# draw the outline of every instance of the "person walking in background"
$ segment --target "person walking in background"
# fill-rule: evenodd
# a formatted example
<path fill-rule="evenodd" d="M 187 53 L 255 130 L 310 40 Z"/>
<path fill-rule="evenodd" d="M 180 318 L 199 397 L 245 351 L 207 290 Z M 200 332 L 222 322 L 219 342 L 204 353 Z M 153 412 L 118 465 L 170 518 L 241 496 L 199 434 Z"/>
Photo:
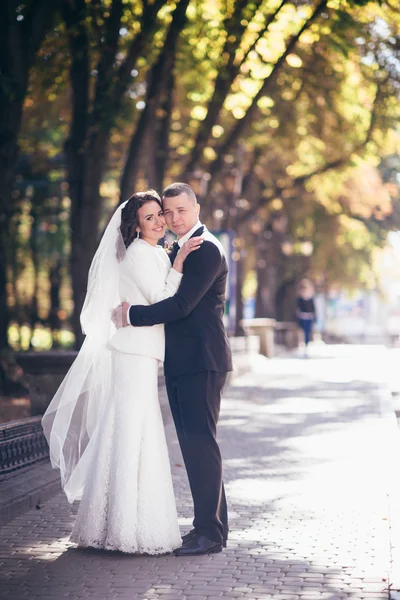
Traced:
<path fill-rule="evenodd" d="M 307 279 L 300 280 L 298 291 L 296 314 L 298 321 L 298 323 L 303 333 L 305 346 L 305 356 L 308 357 L 308 345 L 312 336 L 312 329 L 316 319 L 316 313 L 314 299 L 314 287 L 311 281 Z"/>

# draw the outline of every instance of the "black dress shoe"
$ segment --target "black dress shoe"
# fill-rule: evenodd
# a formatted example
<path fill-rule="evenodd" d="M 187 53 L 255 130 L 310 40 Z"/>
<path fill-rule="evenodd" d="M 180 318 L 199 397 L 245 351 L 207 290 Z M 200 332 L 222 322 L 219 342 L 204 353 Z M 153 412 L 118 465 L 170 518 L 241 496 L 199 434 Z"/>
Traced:
<path fill-rule="evenodd" d="M 188 542 L 193 539 L 196 535 L 196 533 L 195 529 L 192 529 L 190 532 L 182 536 L 182 545 L 186 544 Z"/>
<path fill-rule="evenodd" d="M 196 536 L 196 532 L 195 529 L 192 529 L 191 531 L 181 537 L 182 541 L 182 545 L 184 545 L 191 540 Z M 223 540 L 222 544 L 225 549 L 227 546 L 227 541 L 225 540 Z"/>
<path fill-rule="evenodd" d="M 195 535 L 192 539 L 173 551 L 174 556 L 194 556 L 222 552 L 222 544 L 209 539 L 204 536 L 200 535 L 199 536 Z"/>

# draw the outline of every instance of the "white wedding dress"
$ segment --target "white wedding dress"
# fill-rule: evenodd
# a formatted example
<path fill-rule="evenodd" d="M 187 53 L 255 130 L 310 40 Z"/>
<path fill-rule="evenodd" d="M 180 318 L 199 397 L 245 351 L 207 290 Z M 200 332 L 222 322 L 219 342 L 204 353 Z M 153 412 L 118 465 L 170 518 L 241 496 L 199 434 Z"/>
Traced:
<path fill-rule="evenodd" d="M 110 341 L 112 348 L 112 391 L 95 442 L 96 449 L 84 490 L 71 540 L 79 545 L 133 553 L 161 554 L 171 551 L 181 544 L 167 448 L 158 395 L 158 364 L 164 357 L 165 342 L 163 325 L 136 329 L 128 327 L 118 330 Z M 172 269 L 167 255 L 161 247 L 154 248 L 142 240 L 135 240 L 128 249 L 121 270 L 120 293 L 131 304 L 149 304 L 175 294 L 182 276 Z"/>
<path fill-rule="evenodd" d="M 60 468 L 64 490 L 70 502 L 81 499 L 71 540 L 80 546 L 134 553 L 162 554 L 170 552 L 181 544 L 168 453 L 158 395 L 158 370 L 160 362 L 164 360 L 165 342 L 163 325 L 142 328 L 124 327 L 106 335 L 102 333 L 111 317 L 102 310 L 98 313 L 104 320 L 101 332 L 104 347 L 98 352 L 95 324 L 85 325 L 87 338 L 75 362 L 43 418 L 43 427 L 50 445 L 50 454 L 53 466 Z M 102 254 L 99 249 L 98 265 L 93 269 L 91 289 L 99 295 L 99 288 L 132 304 L 150 304 L 175 294 L 182 276 L 171 268 L 169 259 L 163 248 L 151 246 L 139 238 L 129 246 L 122 260 L 108 271 L 118 290 L 97 287 L 96 278 L 104 271 Z M 97 378 L 109 369 L 106 390 L 99 383 Z M 87 292 L 87 305 L 93 312 L 98 303 Z M 116 302 L 116 297 L 110 295 L 109 304 Z M 111 236 L 108 245 L 115 242 Z M 93 382 L 95 371 L 97 382 Z"/>
<path fill-rule="evenodd" d="M 82 547 L 90 547 L 134 553 L 162 554 L 171 551 L 181 544 L 167 448 L 158 399 L 157 386 L 158 365 L 156 359 L 120 353 L 115 350 L 113 358 L 114 373 L 116 378 L 114 392 L 103 418 L 97 442 L 97 448 L 90 474 L 84 490 L 71 540 Z"/>

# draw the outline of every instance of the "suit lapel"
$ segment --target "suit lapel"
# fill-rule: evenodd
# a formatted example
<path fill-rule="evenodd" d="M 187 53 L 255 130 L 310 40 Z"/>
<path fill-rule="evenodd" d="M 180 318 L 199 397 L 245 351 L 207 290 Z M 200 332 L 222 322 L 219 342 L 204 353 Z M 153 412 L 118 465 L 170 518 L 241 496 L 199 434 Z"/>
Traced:
<path fill-rule="evenodd" d="M 173 248 L 169 256 L 171 263 L 172 265 L 173 263 L 179 250 L 179 246 L 177 242 L 178 241 L 174 242 Z M 200 236 L 204 233 L 205 227 L 203 224 L 202 226 L 197 229 L 190 237 L 189 239 L 194 238 L 192 237 Z"/>
<path fill-rule="evenodd" d="M 171 263 L 172 265 L 174 261 L 179 250 L 179 246 L 177 242 L 174 242 L 172 249 L 169 255 L 169 256 Z"/>
<path fill-rule="evenodd" d="M 189 239 L 190 239 L 197 236 L 201 236 L 204 232 L 205 228 L 203 224 L 202 226 L 195 231 L 190 237 Z"/>

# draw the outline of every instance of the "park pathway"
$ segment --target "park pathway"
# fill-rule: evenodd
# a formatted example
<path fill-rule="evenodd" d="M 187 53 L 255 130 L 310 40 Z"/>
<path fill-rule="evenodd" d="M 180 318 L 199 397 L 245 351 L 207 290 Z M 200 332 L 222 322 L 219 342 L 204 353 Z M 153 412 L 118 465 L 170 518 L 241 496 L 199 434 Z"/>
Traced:
<path fill-rule="evenodd" d="M 348 346 L 313 346 L 311 358 L 302 358 L 300 354 L 269 360 L 255 355 L 252 372 L 237 378 L 224 394 L 219 433 L 224 460 L 227 496 L 229 500 L 231 533 L 228 548 L 219 554 L 195 558 L 132 556 L 115 553 L 76 549 L 68 540 L 76 510 L 60 493 L 38 509 L 18 517 L 0 530 L 0 600 L 58 600 L 62 598 L 73 600 L 205 600 L 240 598 L 248 600 L 317 600 L 362 599 L 377 600 L 400 598 L 390 587 L 395 587 L 398 520 L 397 489 L 397 432 L 385 383 L 385 349 L 376 347 Z M 190 529 L 191 505 L 184 469 L 172 425 L 168 418 L 167 431 L 182 532 Z"/>

